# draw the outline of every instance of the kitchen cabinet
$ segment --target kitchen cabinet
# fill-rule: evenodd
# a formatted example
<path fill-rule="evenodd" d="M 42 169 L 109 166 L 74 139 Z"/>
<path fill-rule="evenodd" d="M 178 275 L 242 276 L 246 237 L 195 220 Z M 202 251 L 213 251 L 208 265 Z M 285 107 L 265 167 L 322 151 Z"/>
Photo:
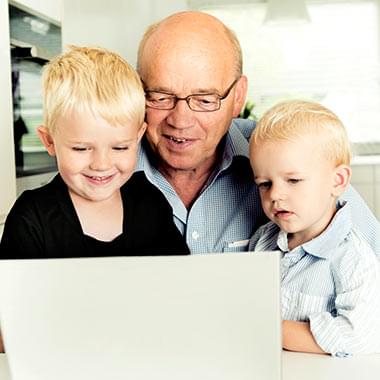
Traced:
<path fill-rule="evenodd" d="M 19 0 L 15 1 L 11 0 L 9 3 L 27 11 L 30 11 L 35 14 L 39 15 L 52 22 L 59 24 L 61 23 L 62 13 L 63 0 L 48 0 L 50 1 L 42 0 Z"/>
<path fill-rule="evenodd" d="M 5 1 L 0 1 L 0 103 L 1 107 L 0 118 L 0 177 L 1 181 L 0 190 L 0 236 L 2 231 L 2 226 L 9 210 L 16 198 L 16 174 L 14 156 L 13 131 L 12 100 L 12 93 L 10 61 L 8 7 L 8 3 Z"/>

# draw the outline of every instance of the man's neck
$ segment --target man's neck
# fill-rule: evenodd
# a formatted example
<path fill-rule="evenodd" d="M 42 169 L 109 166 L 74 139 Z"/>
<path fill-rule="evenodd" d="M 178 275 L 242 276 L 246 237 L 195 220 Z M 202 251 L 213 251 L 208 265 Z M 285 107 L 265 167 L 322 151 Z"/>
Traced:
<path fill-rule="evenodd" d="M 200 194 L 212 173 L 215 167 L 215 163 L 216 159 L 213 159 L 210 163 L 199 168 L 188 170 L 175 169 L 166 165 L 159 165 L 158 169 L 160 172 L 172 186 L 188 210 Z"/>

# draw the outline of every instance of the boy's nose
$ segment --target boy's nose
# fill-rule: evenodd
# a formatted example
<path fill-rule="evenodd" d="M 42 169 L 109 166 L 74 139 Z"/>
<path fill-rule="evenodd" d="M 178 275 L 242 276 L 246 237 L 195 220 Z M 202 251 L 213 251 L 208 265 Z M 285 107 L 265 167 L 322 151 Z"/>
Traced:
<path fill-rule="evenodd" d="M 110 155 L 105 152 L 94 152 L 92 158 L 90 166 L 92 170 L 103 171 L 109 169 L 111 166 L 111 160 L 109 156 Z"/>
<path fill-rule="evenodd" d="M 280 200 L 284 200 L 286 196 L 283 190 L 278 186 L 272 186 L 270 193 L 270 199 L 274 202 Z"/>

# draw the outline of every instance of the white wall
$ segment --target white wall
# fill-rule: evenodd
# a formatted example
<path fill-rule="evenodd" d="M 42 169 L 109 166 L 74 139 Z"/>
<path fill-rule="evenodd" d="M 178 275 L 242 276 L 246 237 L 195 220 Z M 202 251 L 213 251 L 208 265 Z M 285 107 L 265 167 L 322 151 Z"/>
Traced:
<path fill-rule="evenodd" d="M 358 157 L 353 160 L 353 166 L 352 164 L 353 173 L 351 183 L 354 187 L 361 195 L 380 222 L 380 158 L 377 156 L 364 156 L 362 157 Z"/>
<path fill-rule="evenodd" d="M 122 55 L 129 63 L 135 66 L 138 46 L 140 40 L 147 26 L 174 12 L 188 9 L 186 0 L 108 0 L 63 0 L 62 33 L 62 41 L 64 47 L 70 44 L 85 45 L 95 45 L 107 48 L 115 51 Z"/>
<path fill-rule="evenodd" d="M 5 218 L 16 197 L 16 187 L 15 168 L 14 155 L 13 132 L 12 97 L 10 67 L 9 26 L 8 13 L 8 5 L 6 1 L 1 0 L 0 3 L 0 110 L 0 178 L 1 182 L 0 187 L 0 235 L 1 237 L 2 228 Z"/>

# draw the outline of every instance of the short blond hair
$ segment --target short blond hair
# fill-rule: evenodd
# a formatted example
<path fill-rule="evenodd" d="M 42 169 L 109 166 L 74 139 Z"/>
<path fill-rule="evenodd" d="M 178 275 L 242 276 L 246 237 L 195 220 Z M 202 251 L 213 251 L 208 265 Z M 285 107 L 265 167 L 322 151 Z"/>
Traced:
<path fill-rule="evenodd" d="M 84 112 L 99 116 L 114 126 L 135 123 L 140 127 L 143 123 L 145 115 L 145 98 L 141 81 L 136 71 L 120 55 L 102 48 L 94 47 L 84 47 L 70 46 L 68 51 L 56 57 L 44 67 L 42 76 L 43 90 L 44 125 L 53 133 L 56 127 L 57 119 L 78 112 Z"/>
<path fill-rule="evenodd" d="M 240 43 L 234 31 L 228 27 L 218 19 L 214 16 L 207 14 L 210 18 L 215 19 L 219 24 L 222 28 L 222 30 L 228 41 L 230 42 L 233 53 L 234 67 L 234 72 L 236 77 L 240 77 L 243 73 L 243 62 L 242 51 Z M 198 12 L 191 12 L 188 11 L 184 12 L 180 12 L 172 15 L 160 21 L 150 25 L 146 30 L 140 42 L 138 50 L 137 59 L 137 70 L 141 76 L 142 74 L 142 60 L 146 44 L 149 39 L 159 28 L 163 24 L 170 18 L 188 14 Z"/>
<path fill-rule="evenodd" d="M 336 165 L 344 164 L 349 165 L 352 156 L 351 147 L 346 129 L 340 119 L 332 111 L 318 103 L 300 100 L 292 100 L 279 103 L 268 110 L 260 119 L 251 137 L 250 146 L 257 145 L 264 141 L 287 140 L 293 141 L 306 136 L 312 136 L 319 137 L 323 140 L 317 141 L 316 139 L 316 144 L 323 144 L 322 148 L 327 158 Z"/>

